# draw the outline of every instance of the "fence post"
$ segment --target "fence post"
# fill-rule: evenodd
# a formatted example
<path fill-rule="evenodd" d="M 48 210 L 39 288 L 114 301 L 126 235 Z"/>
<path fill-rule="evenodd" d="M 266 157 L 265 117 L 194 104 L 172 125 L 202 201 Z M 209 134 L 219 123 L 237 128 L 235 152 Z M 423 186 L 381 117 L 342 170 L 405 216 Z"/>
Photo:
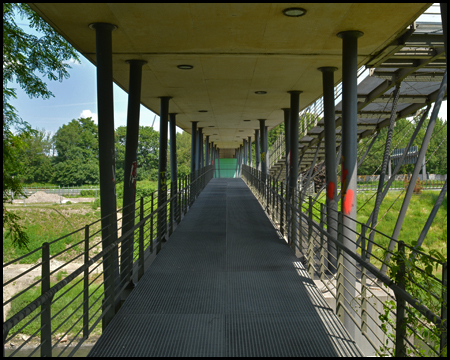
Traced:
<path fill-rule="evenodd" d="M 367 283 L 366 267 L 362 266 L 361 275 L 361 333 L 367 335 L 367 300 L 366 281 Z M 362 223 L 361 234 L 361 256 L 364 261 L 367 259 L 366 248 L 366 225 Z"/>
<path fill-rule="evenodd" d="M 89 337 L 89 330 L 88 332 L 89 324 L 89 266 L 84 271 L 84 288 L 83 295 L 84 299 L 83 304 L 83 338 L 86 339 Z M 85 230 L 84 265 L 86 265 L 89 261 L 89 225 L 85 225 Z"/>
<path fill-rule="evenodd" d="M 404 340 L 406 336 L 405 311 L 405 300 L 396 293 L 397 310 L 396 308 L 396 325 L 395 348 L 395 357 L 402 357 L 406 356 L 405 345 Z M 403 241 L 398 241 L 398 251 L 400 254 L 399 263 L 398 278 L 397 276 L 398 284 L 397 284 L 401 289 L 405 290 L 405 283 L 404 279 L 405 271 L 405 245 Z"/>
<path fill-rule="evenodd" d="M 138 281 L 140 280 L 144 273 L 144 224 L 142 223 L 139 230 L 139 254 L 138 275 Z M 144 218 L 144 208 L 143 197 L 141 197 L 140 200 L 140 220 L 141 222 Z"/>
<path fill-rule="evenodd" d="M 177 203 L 176 212 L 176 218 L 177 224 L 179 224 L 181 220 L 181 215 L 182 197 L 182 192 L 181 194 L 182 188 L 182 178 L 179 178 L 178 181 Z"/>
<path fill-rule="evenodd" d="M 44 302 L 41 307 L 42 312 L 41 315 L 41 357 L 52 357 L 51 325 L 51 307 L 52 297 Z M 45 241 L 42 246 L 42 257 L 41 274 L 42 278 L 41 295 L 42 295 L 50 289 L 50 258 L 49 243 Z"/>
<path fill-rule="evenodd" d="M 280 185 L 281 195 L 281 197 L 280 202 L 281 200 L 280 213 L 280 231 L 283 236 L 285 235 L 284 232 L 284 207 L 285 203 L 284 198 L 284 184 L 282 181 Z"/>
<path fill-rule="evenodd" d="M 170 193 L 170 199 L 169 203 L 170 203 L 169 222 L 169 237 L 170 237 L 173 231 L 173 224 L 175 212 L 174 211 L 174 198 L 173 196 L 174 184 L 171 180 Z"/>
<path fill-rule="evenodd" d="M 325 264 L 324 261 L 325 252 L 324 247 L 324 237 L 323 232 L 320 232 L 320 281 L 324 281 Z M 320 203 L 320 227 L 322 231 L 324 230 L 324 226 L 325 218 L 324 210 L 325 208 L 323 203 Z"/>
<path fill-rule="evenodd" d="M 153 235 L 154 221 L 153 223 L 154 215 L 156 214 L 153 214 L 154 208 L 154 195 L 155 191 L 154 190 L 151 194 L 151 209 L 150 214 L 151 212 L 150 221 L 150 253 L 153 253 Z"/>
<path fill-rule="evenodd" d="M 443 301 L 441 307 L 441 316 L 442 324 L 447 323 L 447 263 L 446 261 L 443 265 L 442 272 L 442 297 Z M 442 325 L 441 324 L 440 346 L 440 356 L 443 356 L 443 351 L 444 349 L 447 345 L 447 329 Z"/>
<path fill-rule="evenodd" d="M 275 180 L 273 176 L 271 177 L 272 181 L 272 220 L 275 221 L 275 211 L 276 207 L 275 196 Z"/>
<path fill-rule="evenodd" d="M 344 306 L 344 289 L 343 266 L 343 252 L 341 247 L 337 247 L 337 263 L 336 298 L 336 313 L 342 324 L 344 324 L 344 317 L 345 313 Z M 343 240 L 343 217 L 342 212 L 338 212 L 338 242 L 342 244 Z"/>
<path fill-rule="evenodd" d="M 309 209 L 308 213 L 309 217 L 308 226 L 308 272 L 311 278 L 314 279 L 314 270 L 313 255 L 314 257 L 313 251 L 314 243 L 313 245 L 312 234 L 312 196 L 309 196 Z M 301 232 L 301 227 L 300 230 Z"/>

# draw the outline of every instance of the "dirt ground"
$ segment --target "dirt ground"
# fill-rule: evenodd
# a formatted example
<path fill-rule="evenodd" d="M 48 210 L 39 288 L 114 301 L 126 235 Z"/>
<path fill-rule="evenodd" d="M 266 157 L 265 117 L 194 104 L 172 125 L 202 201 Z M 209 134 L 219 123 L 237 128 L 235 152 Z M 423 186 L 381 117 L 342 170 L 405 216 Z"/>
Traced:
<path fill-rule="evenodd" d="M 25 199 L 19 199 L 13 200 L 13 204 L 46 203 L 65 203 L 69 201 L 72 203 L 87 202 L 91 202 L 95 201 L 95 198 L 67 198 L 63 196 L 56 194 L 48 194 L 42 191 L 38 191 Z"/>

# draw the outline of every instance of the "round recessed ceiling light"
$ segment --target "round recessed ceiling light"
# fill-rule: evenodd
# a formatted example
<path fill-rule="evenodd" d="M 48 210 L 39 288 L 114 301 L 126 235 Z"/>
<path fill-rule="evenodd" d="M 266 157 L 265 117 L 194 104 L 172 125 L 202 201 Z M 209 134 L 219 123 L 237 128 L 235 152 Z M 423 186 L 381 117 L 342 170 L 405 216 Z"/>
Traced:
<path fill-rule="evenodd" d="M 268 92 L 264 91 L 255 91 L 255 94 L 265 94 Z"/>
<path fill-rule="evenodd" d="M 303 16 L 306 12 L 306 10 L 302 8 L 288 8 L 283 10 L 283 14 L 286 16 L 291 17 L 298 17 Z"/>
<path fill-rule="evenodd" d="M 193 66 L 191 65 L 184 64 L 182 65 L 178 65 L 177 68 L 186 70 L 193 69 Z"/>

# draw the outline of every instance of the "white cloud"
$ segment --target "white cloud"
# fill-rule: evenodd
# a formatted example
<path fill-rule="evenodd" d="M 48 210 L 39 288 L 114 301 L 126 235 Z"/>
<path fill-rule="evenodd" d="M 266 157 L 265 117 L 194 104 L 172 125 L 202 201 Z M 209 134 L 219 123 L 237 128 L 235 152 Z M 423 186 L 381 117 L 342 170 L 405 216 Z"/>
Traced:
<path fill-rule="evenodd" d="M 89 110 L 83 110 L 80 115 L 79 117 L 81 117 L 86 118 L 91 117 L 95 124 L 98 124 L 98 118 L 96 113 L 93 113 Z"/>
<path fill-rule="evenodd" d="M 75 58 L 71 58 L 68 60 L 64 60 L 63 63 L 71 65 L 81 65 L 81 61 L 79 62 L 74 59 Z"/>

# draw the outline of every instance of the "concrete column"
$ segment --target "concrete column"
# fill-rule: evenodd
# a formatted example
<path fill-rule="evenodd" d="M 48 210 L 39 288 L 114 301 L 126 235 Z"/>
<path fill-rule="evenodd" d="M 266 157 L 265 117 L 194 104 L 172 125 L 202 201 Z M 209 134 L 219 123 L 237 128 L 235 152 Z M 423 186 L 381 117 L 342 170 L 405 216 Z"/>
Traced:
<path fill-rule="evenodd" d="M 197 128 L 196 134 L 195 155 L 196 153 L 195 164 L 195 169 L 196 171 L 200 168 L 199 153 L 200 155 L 199 138 L 199 129 Z"/>
<path fill-rule="evenodd" d="M 99 155 L 100 187 L 101 217 L 102 235 L 102 248 L 104 249 L 117 239 L 117 227 L 116 202 L 115 161 L 114 128 L 113 93 L 112 62 L 112 31 L 117 28 L 115 25 L 104 23 L 94 23 L 89 26 L 96 31 L 97 89 L 98 119 L 99 146 L 100 150 Z M 118 286 L 119 277 L 118 260 L 118 252 L 116 248 L 111 255 L 104 257 L 105 290 L 105 295 L 106 299 L 102 306 L 102 312 L 105 313 L 102 323 L 103 331 L 114 316 L 118 306 L 118 302 L 114 303 L 114 299 L 115 291 Z M 107 306 L 111 307 L 106 313 Z"/>
<path fill-rule="evenodd" d="M 323 83 L 324 119 L 325 142 L 326 188 L 327 228 L 333 238 L 337 239 L 338 213 L 338 203 L 336 198 L 337 194 L 337 178 L 336 155 L 335 111 L 334 92 L 334 72 L 338 69 L 334 67 L 322 67 L 318 69 L 322 72 Z M 327 245 L 328 251 L 328 270 L 332 273 L 336 273 L 337 264 L 336 260 L 337 256 L 337 251 L 336 247 L 332 241 L 328 241 Z"/>
<path fill-rule="evenodd" d="M 171 177 L 171 181 L 176 183 L 177 179 L 177 162 L 176 141 L 176 117 L 177 113 L 171 113 L 169 114 L 170 126 L 170 159 Z M 175 192 L 176 194 L 177 190 L 175 187 Z"/>
<path fill-rule="evenodd" d="M 165 241 L 167 213 L 166 207 L 163 206 L 167 199 L 167 143 L 168 135 L 169 101 L 172 97 L 164 96 L 160 97 L 161 101 L 160 114 L 160 129 L 159 152 L 158 190 L 158 207 L 162 207 L 158 213 L 157 228 L 158 237 L 157 252 L 158 254 L 161 249 L 161 242 Z"/>
<path fill-rule="evenodd" d="M 177 162 L 176 139 L 176 117 L 177 113 L 169 113 L 169 122 L 170 144 L 170 158 L 171 180 L 171 184 L 172 182 L 171 188 L 173 193 L 171 193 L 171 197 L 178 193 L 177 168 Z M 181 213 L 177 213 L 177 209 L 176 200 L 172 200 L 170 208 L 171 209 L 172 219 L 173 222 L 177 221 Z M 172 224 L 169 225 L 172 226 Z"/>
<path fill-rule="evenodd" d="M 191 140 L 191 174 L 193 174 L 197 167 L 196 162 L 196 146 L 197 142 L 196 138 L 197 132 L 197 123 L 195 120 L 193 123 L 192 121 Z"/>
<path fill-rule="evenodd" d="M 135 210 L 134 201 L 135 203 L 137 168 L 137 152 L 139 129 L 140 103 L 141 91 L 142 66 L 148 62 L 140 60 L 126 60 L 130 65 L 128 100 L 127 126 L 125 150 L 125 164 L 123 199 L 123 224 L 122 233 L 125 233 L 134 227 Z M 130 281 L 132 266 L 132 259 L 134 238 L 132 234 L 122 245 L 121 258 L 121 281 L 122 287 L 125 283 Z"/>
<path fill-rule="evenodd" d="M 268 135 L 269 129 L 268 131 L 268 126 L 265 126 L 265 134 L 264 132 L 265 138 L 264 136 L 266 154 L 265 159 L 266 157 L 266 174 L 270 173 L 269 172 L 269 168 L 270 162 L 269 163 L 270 158 L 269 153 L 269 146 Z"/>
<path fill-rule="evenodd" d="M 302 91 L 293 90 L 295 91 L 287 91 L 290 95 L 290 128 L 289 132 L 290 138 L 289 145 L 290 143 L 290 152 L 289 185 L 291 189 L 296 188 L 298 175 L 298 152 L 299 130 L 299 98 Z"/>
<path fill-rule="evenodd" d="M 209 135 L 207 135 L 205 141 L 205 166 L 208 166 L 210 163 L 210 159 L 209 142 Z"/>
<path fill-rule="evenodd" d="M 267 170 L 266 153 L 267 152 L 265 138 L 266 138 L 265 133 L 265 128 L 266 130 L 265 123 L 265 119 L 259 119 L 260 125 L 260 150 L 261 156 L 260 161 L 261 167 L 261 171 L 263 174 L 267 174 Z"/>
<path fill-rule="evenodd" d="M 249 136 L 248 139 L 248 149 L 249 159 L 248 164 L 251 168 L 252 166 L 252 145 L 251 136 Z"/>
<path fill-rule="evenodd" d="M 342 134 L 342 162 L 341 179 L 342 184 L 341 195 L 341 211 L 343 214 L 343 244 L 356 253 L 356 233 L 357 177 L 357 38 L 364 34 L 359 31 L 344 31 L 336 35 L 343 39 L 342 64 Z M 347 291 L 345 293 L 345 297 L 350 304 L 355 296 L 355 291 L 353 288 L 356 282 L 352 275 L 356 274 L 356 269 L 352 262 L 344 258 L 344 287 Z M 355 338 L 355 325 L 346 313 L 344 320 L 344 325 L 352 337 Z M 349 305 L 345 304 L 350 313 L 354 313 Z"/>
<path fill-rule="evenodd" d="M 284 116 L 285 141 L 285 153 L 286 158 L 285 167 L 286 175 L 288 174 L 288 170 L 290 166 L 290 108 L 283 108 Z M 286 184 L 289 184 L 288 182 L 290 177 L 286 176 Z M 287 189 L 289 189 L 289 185 L 287 187 Z"/>
<path fill-rule="evenodd" d="M 298 171 L 298 152 L 299 130 L 299 98 L 302 91 L 295 90 L 287 92 L 290 94 L 290 136 L 290 156 L 289 179 L 289 186 L 290 188 L 288 193 L 290 202 L 292 202 L 294 198 L 295 192 L 294 192 L 297 187 Z M 299 257 L 302 244 L 298 242 L 297 235 L 297 220 L 295 214 L 290 214 L 292 219 L 290 225 L 290 239 L 289 239 L 291 246 L 293 246 L 295 252 Z"/>
<path fill-rule="evenodd" d="M 199 127 L 198 130 L 197 149 L 198 149 L 197 158 L 198 162 L 198 166 L 197 170 L 200 170 L 203 166 L 203 137 L 202 128 Z"/>
<path fill-rule="evenodd" d="M 247 140 L 245 139 L 243 139 L 243 146 L 244 156 L 244 160 L 243 162 L 246 166 L 248 163 L 248 151 Z"/>
<path fill-rule="evenodd" d="M 241 175 L 242 169 L 242 165 L 244 161 L 243 146 L 244 145 L 240 145 L 239 150 L 239 176 Z"/>
<path fill-rule="evenodd" d="M 259 129 L 255 129 L 255 166 L 257 170 L 260 170 L 260 153 L 259 140 L 260 138 L 259 133 Z"/>

